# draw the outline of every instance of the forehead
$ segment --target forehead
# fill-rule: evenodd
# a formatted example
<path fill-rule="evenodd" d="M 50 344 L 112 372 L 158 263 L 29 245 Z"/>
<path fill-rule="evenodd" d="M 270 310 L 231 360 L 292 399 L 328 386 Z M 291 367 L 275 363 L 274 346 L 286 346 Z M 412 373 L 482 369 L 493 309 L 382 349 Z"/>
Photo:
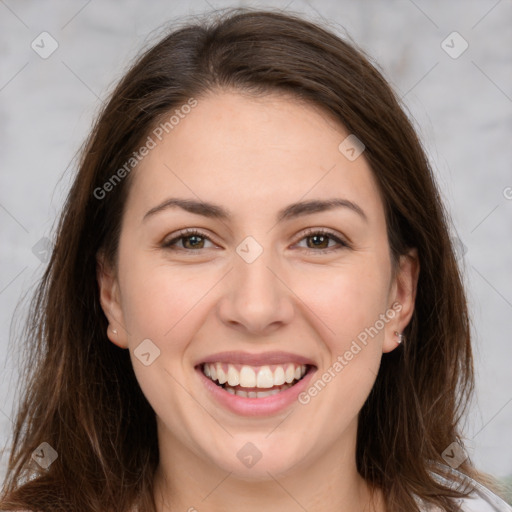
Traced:
<path fill-rule="evenodd" d="M 128 201 L 133 209 L 147 209 L 170 195 L 221 202 L 230 205 L 229 209 L 254 213 L 255 206 L 272 208 L 273 203 L 281 206 L 302 199 L 314 199 L 322 197 L 349 196 L 351 200 L 363 202 L 378 215 L 383 213 L 379 192 L 372 172 L 363 155 L 352 162 L 340 152 L 339 145 L 350 134 L 341 124 L 320 108 L 287 95 L 273 94 L 256 97 L 233 92 L 221 92 L 197 98 L 197 105 L 174 119 L 174 124 L 160 135 L 161 140 L 152 135 L 155 145 L 135 169 Z"/>

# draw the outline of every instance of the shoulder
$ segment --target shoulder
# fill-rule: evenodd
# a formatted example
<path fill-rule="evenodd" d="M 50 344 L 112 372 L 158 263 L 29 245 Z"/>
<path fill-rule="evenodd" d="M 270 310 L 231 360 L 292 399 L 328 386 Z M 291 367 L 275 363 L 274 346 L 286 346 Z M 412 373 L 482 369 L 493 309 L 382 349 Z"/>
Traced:
<path fill-rule="evenodd" d="M 512 512 L 512 507 L 506 503 L 498 496 L 488 489 L 480 485 L 482 489 L 477 489 L 466 498 L 458 501 L 462 512 Z"/>
<path fill-rule="evenodd" d="M 464 487 L 471 490 L 467 497 L 462 499 L 457 499 L 457 504 L 460 508 L 460 512 L 512 512 L 512 506 L 509 505 L 502 499 L 485 486 L 464 474 L 447 466 L 443 466 L 444 470 L 452 475 L 453 479 L 448 479 L 436 473 L 430 472 L 436 479 L 445 485 L 452 487 L 458 487 L 463 483 Z M 424 512 L 441 512 L 438 508 L 430 507 L 425 507 Z"/>
<path fill-rule="evenodd" d="M 497 496 L 493 494 L 493 498 L 483 497 L 476 493 L 472 493 L 467 498 L 456 500 L 456 502 L 459 508 L 460 512 L 512 512 L 512 507 L 506 503 Z M 430 506 L 420 502 L 421 510 L 423 512 L 444 512 L 441 508 L 430 505 Z"/>
<path fill-rule="evenodd" d="M 465 499 L 459 501 L 459 505 L 462 512 L 512 512 L 512 507 L 508 505 L 496 495 L 491 499 L 477 495 L 472 495 Z"/>

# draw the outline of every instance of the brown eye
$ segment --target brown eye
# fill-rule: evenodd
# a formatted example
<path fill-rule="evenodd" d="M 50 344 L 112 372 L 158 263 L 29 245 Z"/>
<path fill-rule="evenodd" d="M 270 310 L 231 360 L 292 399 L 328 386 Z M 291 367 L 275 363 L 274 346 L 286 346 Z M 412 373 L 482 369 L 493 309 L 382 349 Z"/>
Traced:
<path fill-rule="evenodd" d="M 301 242 L 306 239 L 306 247 L 308 252 L 323 253 L 334 251 L 349 247 L 349 244 L 340 239 L 339 237 L 330 232 L 322 230 L 312 230 L 304 234 L 306 235 L 299 241 Z M 330 243 L 334 241 L 334 244 Z"/>
<path fill-rule="evenodd" d="M 328 248 L 330 238 L 329 236 L 316 234 L 317 235 L 312 235 L 304 238 L 311 241 L 311 245 L 309 244 L 308 243 L 308 247 L 313 248 L 319 248 L 321 249 Z"/>
<path fill-rule="evenodd" d="M 204 246 L 206 241 L 211 242 L 209 238 L 201 232 L 192 230 L 188 230 L 180 233 L 177 236 L 163 243 L 162 246 L 164 248 L 168 248 L 172 250 L 195 250 L 209 248 Z"/>
<path fill-rule="evenodd" d="M 181 240 L 185 241 L 183 244 L 185 248 L 190 249 L 202 248 L 204 245 L 204 238 L 198 235 L 192 235 L 190 236 L 182 237 Z M 188 248 L 187 245 L 191 245 Z"/>

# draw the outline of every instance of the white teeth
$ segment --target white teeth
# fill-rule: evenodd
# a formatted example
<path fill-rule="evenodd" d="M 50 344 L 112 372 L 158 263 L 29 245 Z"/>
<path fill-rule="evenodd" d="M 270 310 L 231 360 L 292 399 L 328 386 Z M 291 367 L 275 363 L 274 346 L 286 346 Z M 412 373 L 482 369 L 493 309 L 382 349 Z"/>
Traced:
<path fill-rule="evenodd" d="M 271 396 L 280 392 L 281 391 L 277 389 L 273 389 L 275 390 L 256 392 L 257 398 L 263 398 L 269 396 Z"/>
<path fill-rule="evenodd" d="M 247 391 L 240 389 L 235 389 L 227 385 L 224 389 L 229 393 L 245 398 L 263 398 L 274 395 L 292 386 L 288 384 L 286 384 L 278 388 L 266 391 Z"/>
<path fill-rule="evenodd" d="M 281 385 L 285 383 L 285 374 L 284 369 L 280 366 L 278 366 L 275 371 L 274 374 L 274 385 Z"/>
<path fill-rule="evenodd" d="M 261 388 L 272 388 L 274 385 L 274 380 L 272 372 L 268 366 L 263 366 L 259 371 L 257 377 L 256 387 Z"/>
<path fill-rule="evenodd" d="M 228 365 L 228 376 L 227 374 L 228 384 L 231 386 L 235 386 L 239 384 L 240 382 L 239 373 L 232 365 Z"/>
<path fill-rule="evenodd" d="M 305 374 L 307 370 L 306 365 L 299 365 L 291 363 L 282 365 L 266 365 L 259 367 L 253 367 L 246 365 L 227 364 L 218 362 L 216 363 L 205 363 L 203 366 L 203 373 L 212 380 L 217 382 L 222 385 L 233 387 L 238 386 L 245 388 L 260 388 L 264 390 L 279 386 L 286 384 L 290 384 L 296 380 L 300 380 Z"/>
<path fill-rule="evenodd" d="M 223 383 L 227 382 L 227 377 L 220 363 L 217 363 L 216 367 L 217 375 L 217 379 L 219 383 L 220 384 L 225 384 Z"/>
<path fill-rule="evenodd" d="M 285 382 L 287 383 L 291 383 L 295 378 L 295 370 L 294 365 L 289 364 L 287 368 L 285 374 Z"/>
<path fill-rule="evenodd" d="M 240 386 L 245 387 L 256 387 L 256 375 L 254 371 L 251 367 L 247 366 L 242 366 L 239 376 Z"/>

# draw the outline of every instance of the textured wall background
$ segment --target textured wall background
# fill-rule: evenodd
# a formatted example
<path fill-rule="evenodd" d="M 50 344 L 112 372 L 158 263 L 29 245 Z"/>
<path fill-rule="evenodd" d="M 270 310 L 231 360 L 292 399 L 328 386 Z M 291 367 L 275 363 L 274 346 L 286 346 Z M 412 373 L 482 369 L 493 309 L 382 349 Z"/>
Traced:
<path fill-rule="evenodd" d="M 44 237 L 49 236 L 76 167 L 70 162 L 89 129 L 96 110 L 137 52 L 160 35 L 163 25 L 185 15 L 231 6 L 274 7 L 305 14 L 313 20 L 323 22 L 342 35 L 346 32 L 377 61 L 382 71 L 403 98 L 428 150 L 453 222 L 453 235 L 458 238 L 472 312 L 477 374 L 477 396 L 465 428 L 470 455 L 480 468 L 498 476 L 512 475 L 512 336 L 512 139 L 512 4 L 511 0 L 449 1 L 423 0 L 366 1 L 344 0 L 252 2 L 210 0 L 172 1 L 70 1 L 0 0 L 0 232 L 0 449 L 0 473 L 4 472 L 7 456 L 4 449 L 11 433 L 19 353 L 10 338 L 15 307 L 23 293 L 30 293 L 44 268 L 46 249 Z"/>

